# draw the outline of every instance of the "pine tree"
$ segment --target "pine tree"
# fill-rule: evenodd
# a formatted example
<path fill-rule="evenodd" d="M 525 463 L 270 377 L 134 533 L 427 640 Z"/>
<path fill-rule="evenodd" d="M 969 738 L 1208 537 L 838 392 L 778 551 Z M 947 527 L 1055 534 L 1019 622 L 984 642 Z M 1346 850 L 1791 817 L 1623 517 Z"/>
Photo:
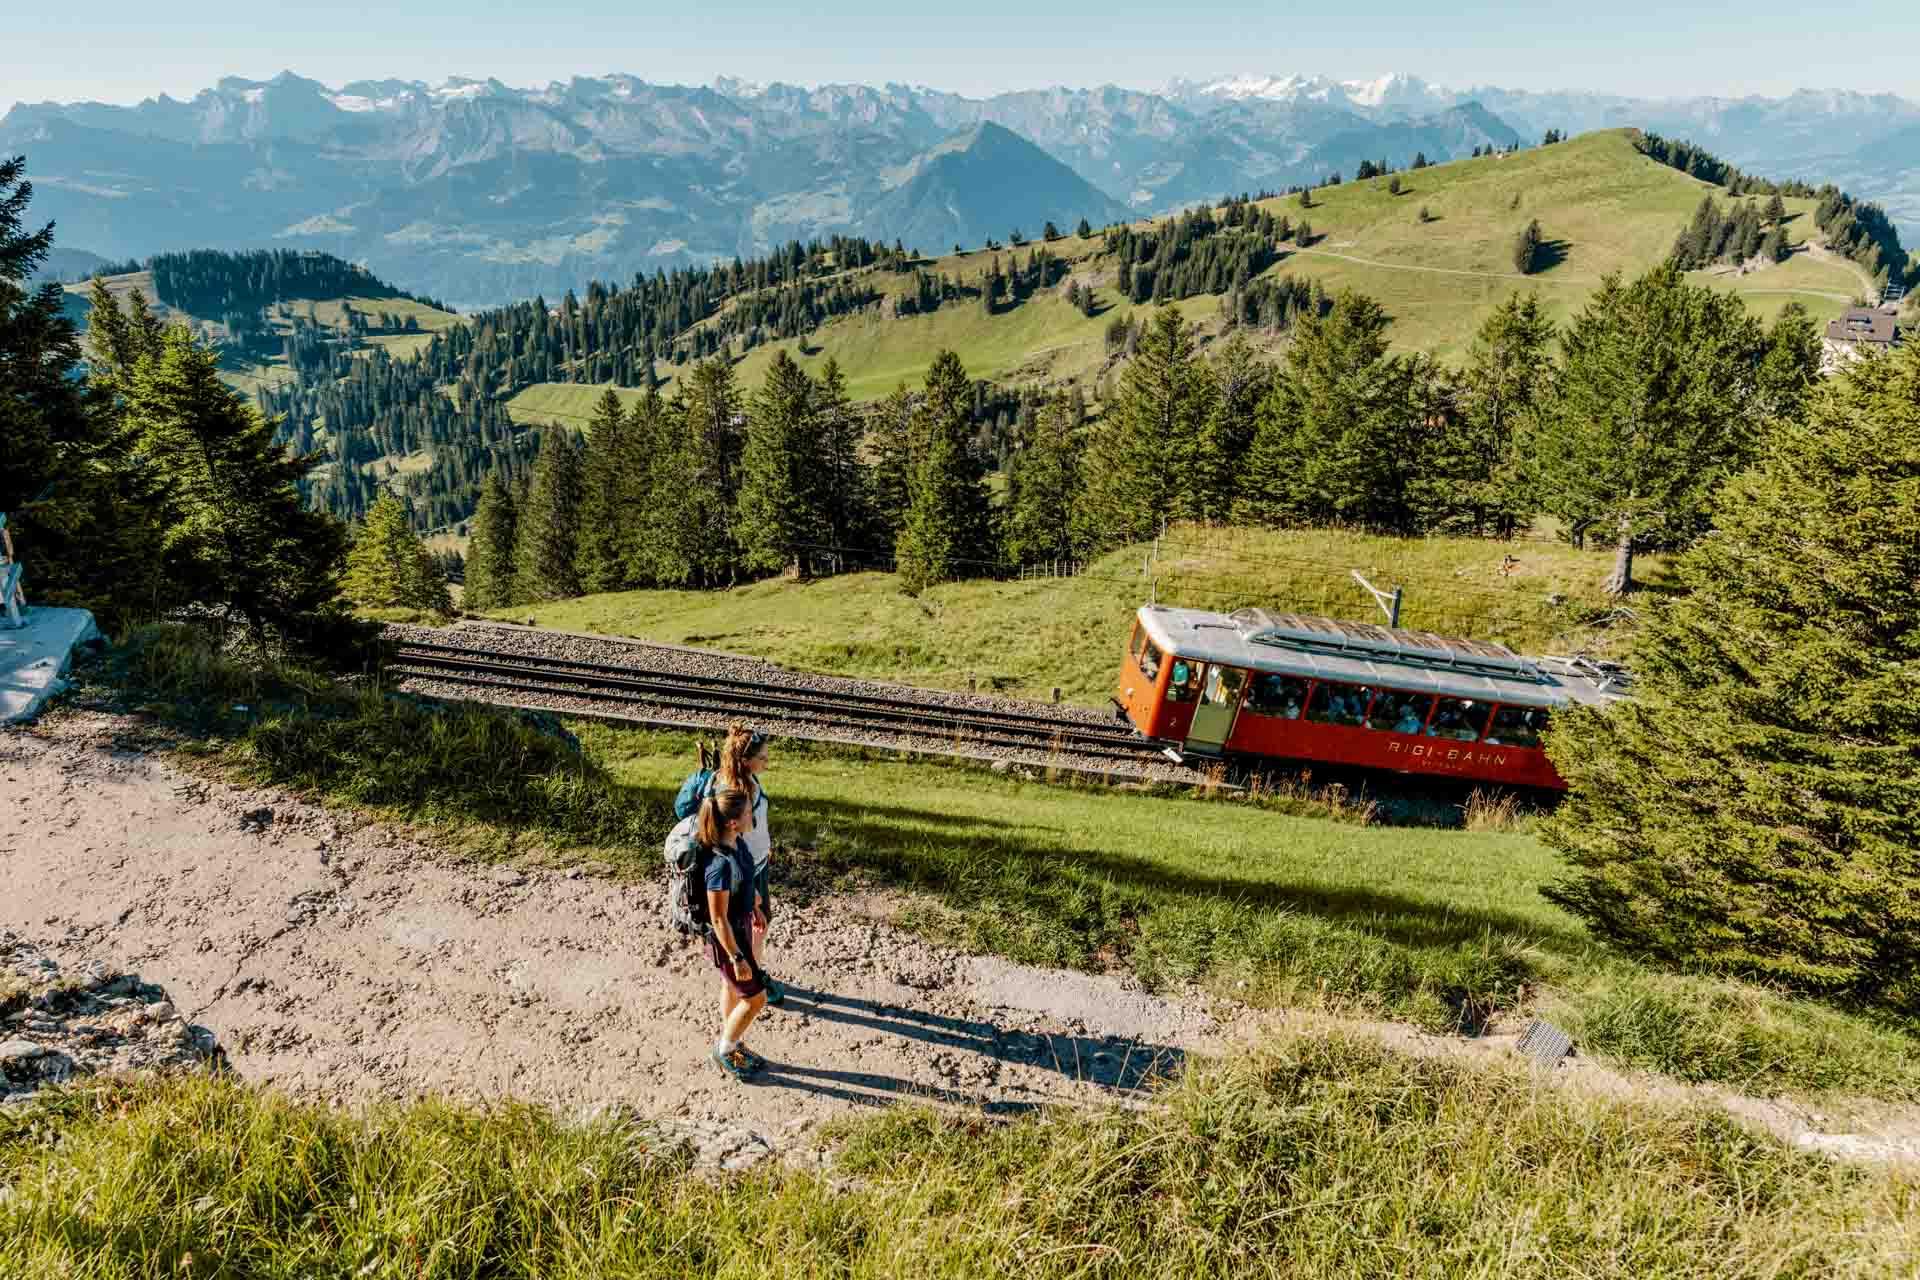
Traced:
<path fill-rule="evenodd" d="M 1436 371 L 1428 363 L 1389 359 L 1385 335 L 1387 316 L 1371 297 L 1343 291 L 1326 315 L 1303 315 L 1271 389 L 1259 408 L 1253 441 L 1242 469 L 1237 519 L 1265 524 L 1342 522 L 1409 533 L 1416 521 L 1410 484 L 1420 472 L 1431 434 L 1422 416 L 1423 398 Z"/>
<path fill-rule="evenodd" d="M 6 512 L 30 600 L 91 609 L 110 632 L 177 602 L 168 568 L 154 553 L 172 513 L 164 493 L 134 456 L 136 441 L 123 416 L 113 410 L 105 384 L 80 379 L 80 343 L 57 284 L 30 289 L 29 281 L 52 247 L 52 224 L 30 233 L 23 228 L 33 188 L 24 180 L 24 160 L 0 158 L 0 459 L 0 512 Z"/>
<path fill-rule="evenodd" d="M 819 461 L 810 478 L 811 501 L 817 513 L 820 537 L 835 550 L 830 553 L 837 565 L 844 554 L 839 548 L 870 546 L 875 522 L 869 488 L 869 475 L 862 459 L 866 433 L 866 416 L 850 400 L 845 379 L 835 359 L 827 359 L 812 395 L 818 429 Z"/>
<path fill-rule="evenodd" d="M 980 572 L 983 567 L 997 561 L 984 467 L 971 446 L 973 388 L 957 355 L 944 349 L 936 356 L 926 376 L 924 397 L 917 412 L 924 425 L 916 429 L 927 450 L 915 471 L 910 503 L 896 549 L 902 586 L 913 594 L 932 584 Z"/>
<path fill-rule="evenodd" d="M 1399 177 L 1396 175 L 1389 178 L 1388 185 L 1388 190 L 1391 195 L 1400 195 L 1402 188 L 1402 183 Z"/>
<path fill-rule="evenodd" d="M 1084 418 L 1084 406 L 1075 395 L 1055 394 L 1042 405 L 1022 446 L 1012 457 L 1007 469 L 1009 499 L 1006 519 L 1005 542 L 1008 560 L 1021 565 L 1071 558 L 1074 552 L 1075 507 L 1080 491 L 1080 443 L 1078 437 Z"/>
<path fill-rule="evenodd" d="M 1765 210 L 1765 218 L 1768 223 L 1776 227 L 1783 227 L 1786 220 L 1786 209 L 1782 198 L 1779 192 L 1775 191 L 1771 195 Z"/>
<path fill-rule="evenodd" d="M 1631 589 L 1633 556 L 1642 545 L 1682 546 L 1702 529 L 1709 497 L 1725 477 L 1745 464 L 1765 423 L 1759 413 L 1757 369 L 1766 336 L 1736 296 L 1687 284 L 1671 262 L 1626 285 L 1610 275 L 1563 337 L 1564 359 L 1553 404 L 1536 433 L 1538 496 L 1543 508 L 1576 533 L 1593 527 L 1616 538 L 1616 566 L 1607 588 L 1617 594 Z"/>
<path fill-rule="evenodd" d="M 904 526 L 912 498 L 913 479 L 925 454 L 925 443 L 917 434 L 925 423 L 918 411 L 918 397 L 903 384 L 878 404 L 872 416 L 870 434 L 874 462 L 871 474 L 870 491 L 876 524 L 890 547 Z"/>
<path fill-rule="evenodd" d="M 1044 223 L 1042 235 L 1043 242 L 1051 243 L 1060 239 L 1062 234 L 1052 221 L 1048 220 Z"/>
<path fill-rule="evenodd" d="M 362 609 L 405 609 L 444 615 L 453 611 L 445 577 L 414 531 L 408 507 L 392 494 L 383 496 L 369 511 L 366 521 L 355 533 L 347 557 L 341 594 Z"/>
<path fill-rule="evenodd" d="M 638 585 L 633 555 L 634 525 L 640 514 L 633 500 L 634 476 L 644 473 L 647 457 L 636 448 L 636 433 L 618 394 L 609 386 L 596 403 L 583 447 L 582 492 L 576 571 L 581 589 L 586 592 L 620 591 Z"/>
<path fill-rule="evenodd" d="M 1243 332 L 1234 331 L 1205 369 L 1211 380 L 1208 397 L 1210 407 L 1200 431 L 1194 460 L 1196 492 L 1193 514 L 1199 520 L 1220 523 L 1230 520 L 1237 497 L 1242 466 L 1255 432 L 1258 408 L 1270 388 L 1273 370 L 1258 354 Z"/>
<path fill-rule="evenodd" d="M 1760 251 L 1762 257 L 1769 262 L 1776 263 L 1785 262 L 1790 253 L 1784 226 L 1776 222 L 1767 233 Z"/>
<path fill-rule="evenodd" d="M 527 498 L 520 510 L 517 530 L 514 590 L 515 602 L 540 603 L 581 595 L 581 585 L 576 567 L 584 486 L 581 453 L 570 431 L 556 428 L 544 437 Z"/>
<path fill-rule="evenodd" d="M 1516 272 L 1523 275 L 1530 274 L 1539 267 L 1542 241 L 1540 224 L 1537 219 L 1531 219 L 1514 240 L 1513 261 Z"/>
<path fill-rule="evenodd" d="M 657 541 L 665 545 L 665 581 L 718 585 L 733 581 L 738 571 L 738 546 L 732 527 L 744 434 L 739 391 L 731 363 L 723 356 L 698 362 L 687 375 L 673 419 L 682 427 L 678 441 L 663 453 L 652 493 L 679 495 L 670 516 L 671 526 L 657 530 Z"/>
<path fill-rule="evenodd" d="M 513 592 L 514 568 L 517 557 L 517 509 L 512 492 L 501 480 L 497 472 L 489 472 L 483 484 L 471 531 L 462 596 L 462 608 L 476 613 L 518 604 Z"/>
<path fill-rule="evenodd" d="M 1507 536 L 1532 508 L 1524 458 L 1540 413 L 1551 399 L 1554 370 L 1552 351 L 1554 328 L 1535 294 L 1511 295 L 1483 322 L 1470 349 L 1463 379 L 1460 426 L 1444 443 L 1444 457 L 1436 460 L 1447 477 L 1465 524 L 1477 535 L 1493 531 Z"/>
<path fill-rule="evenodd" d="M 823 463 L 814 403 L 815 385 L 783 349 L 777 352 L 759 389 L 749 400 L 736 526 L 744 563 L 749 570 L 777 572 L 801 561 L 803 547 L 819 542 L 823 522 L 813 500 L 813 480 Z"/>
<path fill-rule="evenodd" d="M 1203 483 L 1194 464 L 1202 429 L 1212 408 L 1212 382 L 1195 354 L 1194 334 L 1176 307 L 1158 308 L 1121 375 L 1118 389 L 1088 447 L 1083 518 L 1089 525 L 1088 545 L 1151 536 L 1165 520 L 1194 519 L 1199 513 Z"/>
<path fill-rule="evenodd" d="M 1079 221 L 1076 228 L 1076 236 L 1082 239 L 1090 238 L 1092 234 L 1092 229 L 1088 220 L 1083 216 Z"/>
<path fill-rule="evenodd" d="M 1546 832 L 1572 869 L 1550 895 L 1587 921 L 1597 935 L 1633 953 L 1690 969 L 1733 973 L 1886 1006 L 1908 1017 L 1920 1011 L 1920 708 L 1912 693 L 1920 609 L 1912 589 L 1920 566 L 1920 347 L 1909 346 L 1888 359 L 1853 363 L 1816 392 L 1808 420 L 1774 432 L 1759 463 L 1734 478 L 1714 503 L 1714 530 L 1677 563 L 1679 595 L 1649 617 L 1637 645 L 1634 697 L 1603 712 L 1560 712 L 1548 740 L 1549 755 L 1573 789 Z"/>
<path fill-rule="evenodd" d="M 292 457 L 274 440 L 278 423 L 263 418 L 219 378 L 220 353 L 178 325 L 160 335 L 158 355 L 142 357 L 133 372 L 123 408 L 138 435 L 141 460 L 165 489 L 176 516 L 162 538 L 161 552 L 175 563 L 187 598 L 217 611 L 225 620 L 242 622 L 256 634 L 276 633 L 297 638 L 336 598 L 346 547 L 346 531 L 339 521 L 304 507 L 297 486 L 311 460 Z"/>

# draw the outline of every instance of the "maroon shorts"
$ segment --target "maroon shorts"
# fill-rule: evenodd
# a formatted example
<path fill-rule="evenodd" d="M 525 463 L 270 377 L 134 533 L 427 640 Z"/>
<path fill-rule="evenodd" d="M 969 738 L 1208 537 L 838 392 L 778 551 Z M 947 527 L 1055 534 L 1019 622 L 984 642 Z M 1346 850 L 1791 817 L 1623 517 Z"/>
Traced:
<path fill-rule="evenodd" d="M 706 940 L 710 959 L 719 971 L 728 987 L 738 996 L 744 999 L 750 999 L 763 993 L 765 989 L 766 976 L 752 960 L 750 953 L 746 956 L 750 969 L 750 976 L 743 982 L 736 975 L 732 961 L 728 959 L 717 938 L 710 936 Z"/>

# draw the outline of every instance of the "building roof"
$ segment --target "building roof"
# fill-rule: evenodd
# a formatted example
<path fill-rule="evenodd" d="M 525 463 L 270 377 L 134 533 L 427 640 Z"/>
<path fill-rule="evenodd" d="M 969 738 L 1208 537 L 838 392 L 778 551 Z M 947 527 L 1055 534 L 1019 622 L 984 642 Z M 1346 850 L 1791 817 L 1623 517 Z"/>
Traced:
<path fill-rule="evenodd" d="M 1625 695 L 1625 673 L 1572 659 L 1526 658 L 1501 645 L 1321 617 L 1245 609 L 1230 615 L 1149 604 L 1138 611 L 1139 621 L 1162 652 L 1207 662 L 1318 679 L 1549 708 L 1575 703 L 1605 704 Z"/>
<path fill-rule="evenodd" d="M 1895 341 L 1897 333 L 1894 314 L 1883 310 L 1854 307 L 1849 309 L 1827 326 L 1826 337 L 1833 341 L 1862 342 L 1890 345 Z"/>

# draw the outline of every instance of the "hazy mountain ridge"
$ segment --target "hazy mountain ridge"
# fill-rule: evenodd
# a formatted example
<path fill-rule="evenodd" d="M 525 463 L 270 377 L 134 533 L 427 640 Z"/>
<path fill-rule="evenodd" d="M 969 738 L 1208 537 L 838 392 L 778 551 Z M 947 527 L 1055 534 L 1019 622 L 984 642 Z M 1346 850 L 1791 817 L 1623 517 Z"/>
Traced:
<path fill-rule="evenodd" d="M 0 119 L 0 151 L 28 153 L 40 212 L 60 220 L 63 243 L 115 257 L 205 245 L 316 248 L 365 262 L 385 276 L 456 301 L 486 302 L 686 263 L 760 253 L 785 240 L 840 232 L 906 240 L 930 251 L 1066 216 L 1096 220 L 1170 210 L 1231 191 L 1283 188 L 1372 160 L 1405 165 L 1417 151 L 1436 161 L 1538 138 L 1547 127 L 1575 132 L 1627 123 L 1692 138 L 1752 172 L 1838 179 L 1863 198 L 1887 197 L 1890 210 L 1920 230 L 1920 106 L 1890 95 L 1808 91 L 1783 98 L 1642 100 L 1598 93 L 1444 89 L 1403 73 L 1366 80 L 1254 75 L 1171 85 L 1161 94 L 1110 86 L 1019 91 L 982 99 L 906 85 L 660 85 L 629 75 L 587 76 L 526 90 L 492 80 L 360 81 L 333 88 L 286 72 L 266 82 L 229 77 L 186 102 L 163 96 L 135 105 L 20 103 Z M 967 190 L 901 195 L 939 149 L 984 124 L 1011 131 L 1078 175 L 1079 184 L 997 139 L 993 159 L 968 165 Z"/>

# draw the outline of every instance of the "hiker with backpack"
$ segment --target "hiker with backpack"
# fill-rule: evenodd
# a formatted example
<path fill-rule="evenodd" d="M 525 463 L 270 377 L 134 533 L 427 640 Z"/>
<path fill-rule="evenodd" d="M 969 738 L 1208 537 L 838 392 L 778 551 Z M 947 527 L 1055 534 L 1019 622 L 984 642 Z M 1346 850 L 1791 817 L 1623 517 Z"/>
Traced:
<path fill-rule="evenodd" d="M 756 966 L 766 975 L 767 933 L 770 920 L 770 864 L 771 842 L 767 819 L 768 799 L 759 777 L 770 762 L 770 738 L 736 721 L 729 725 L 726 740 L 710 755 L 706 744 L 700 746 L 700 767 L 685 781 L 676 800 L 676 814 L 683 817 L 692 812 L 700 797 L 715 789 L 730 788 L 744 791 L 749 797 L 749 822 L 743 837 L 753 859 L 758 907 L 753 922 L 751 945 Z M 776 1008 L 785 1001 L 785 988 L 779 983 L 766 977 L 767 1004 Z"/>
<path fill-rule="evenodd" d="M 666 852 L 674 883 L 670 903 L 674 922 L 683 932 L 703 934 L 711 961 L 720 972 L 721 1030 L 709 1054 L 712 1061 L 723 1073 L 744 1081 L 765 1068 L 768 1062 L 745 1047 L 746 1033 L 766 1003 L 766 977 L 754 960 L 750 942 L 755 918 L 764 914 L 754 883 L 752 856 L 742 838 L 752 811 L 747 793 L 734 787 L 709 787 L 694 812 L 680 821 L 666 839 Z"/>

